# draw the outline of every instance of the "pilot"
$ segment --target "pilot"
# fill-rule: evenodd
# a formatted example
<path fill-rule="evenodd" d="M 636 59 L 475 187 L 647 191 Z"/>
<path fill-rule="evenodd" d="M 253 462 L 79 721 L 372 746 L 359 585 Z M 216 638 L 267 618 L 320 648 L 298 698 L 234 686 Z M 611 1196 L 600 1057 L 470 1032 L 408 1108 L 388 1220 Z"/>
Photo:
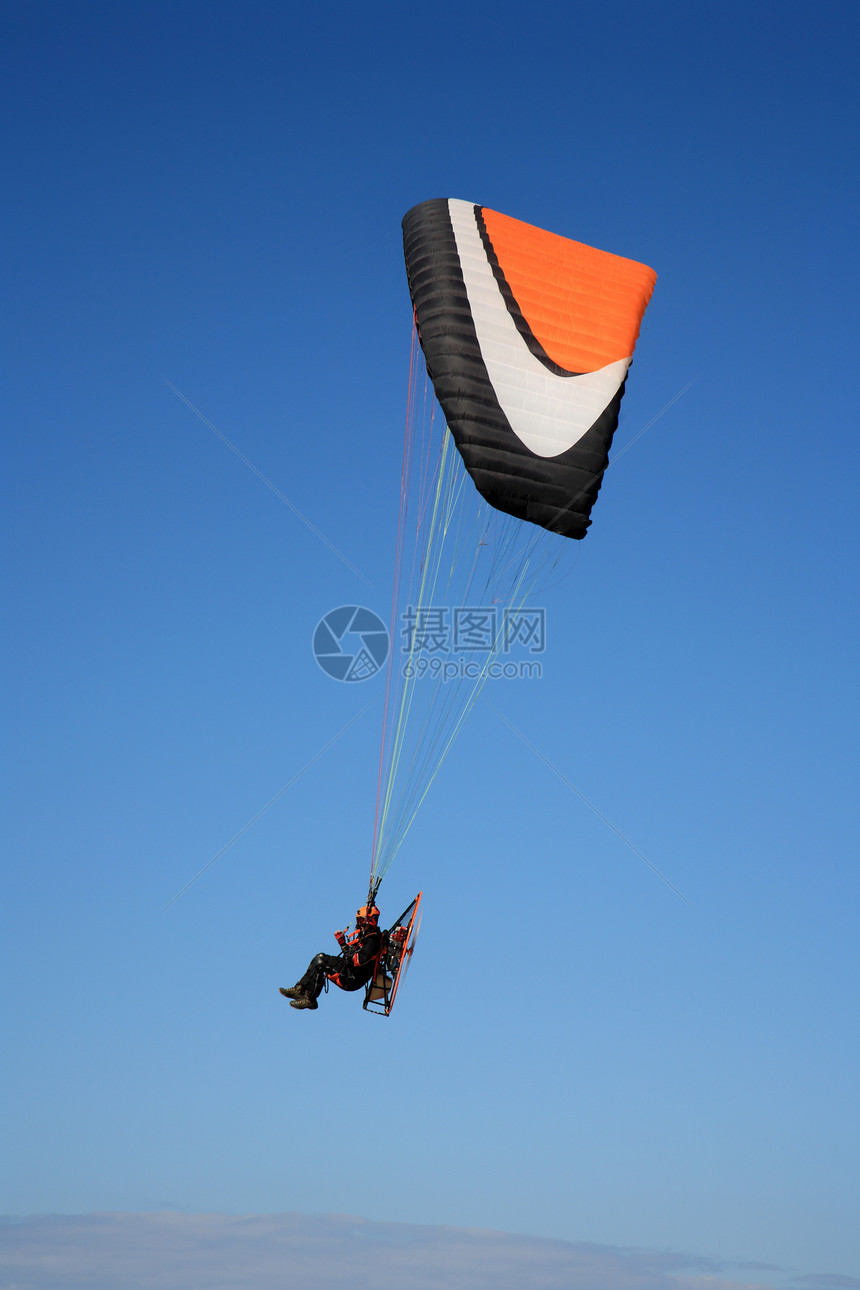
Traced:
<path fill-rule="evenodd" d="M 317 1009 L 317 1000 L 327 979 L 345 991 L 356 991 L 365 986 L 374 975 L 382 947 L 382 934 L 378 927 L 379 909 L 374 905 L 365 905 L 356 912 L 356 931 L 349 935 L 347 930 L 337 931 L 334 935 L 342 951 L 337 956 L 321 953 L 315 956 L 302 978 L 291 988 L 280 987 L 280 993 L 290 999 L 291 1007 L 298 1009 Z"/>

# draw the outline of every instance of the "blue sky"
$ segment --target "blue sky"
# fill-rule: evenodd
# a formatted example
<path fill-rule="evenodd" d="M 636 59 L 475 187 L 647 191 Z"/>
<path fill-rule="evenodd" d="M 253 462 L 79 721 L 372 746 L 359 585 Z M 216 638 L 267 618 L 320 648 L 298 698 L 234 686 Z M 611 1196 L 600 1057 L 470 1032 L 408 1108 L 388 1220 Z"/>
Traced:
<path fill-rule="evenodd" d="M 126 1212 L 355 1214 L 377 1223 L 459 1227 L 772 1265 L 789 1275 L 860 1274 L 857 1240 L 857 488 L 856 11 L 841 5 L 570 6 L 438 5 L 11 5 L 5 11 L 7 309 L 4 328 L 7 742 L 4 1133 L 2 1211 L 11 1214 Z M 611 469 L 569 577 L 546 593 L 548 647 L 541 682 L 496 682 L 487 697 L 686 896 L 688 907 L 484 704 L 472 714 L 382 890 L 385 913 L 425 889 L 425 927 L 406 990 L 389 1022 L 366 1018 L 354 997 L 328 995 L 317 1014 L 294 1016 L 277 993 L 351 915 L 367 886 L 382 700 L 381 679 L 341 686 L 317 669 L 309 646 L 316 622 L 335 605 L 358 603 L 388 614 L 411 332 L 399 219 L 416 201 L 459 196 L 652 265 L 659 275 L 627 387 L 616 451 L 693 383 Z M 359 579 L 168 386 L 168 381 L 363 573 Z M 310 762 L 282 797 L 169 909 L 171 899 Z"/>

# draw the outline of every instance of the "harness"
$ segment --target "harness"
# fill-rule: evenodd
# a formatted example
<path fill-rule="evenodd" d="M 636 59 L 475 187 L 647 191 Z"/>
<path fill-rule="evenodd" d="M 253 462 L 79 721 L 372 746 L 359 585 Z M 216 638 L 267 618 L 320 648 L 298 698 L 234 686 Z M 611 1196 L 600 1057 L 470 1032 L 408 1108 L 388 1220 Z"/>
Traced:
<path fill-rule="evenodd" d="M 357 967 L 352 961 L 356 952 L 361 946 L 365 933 L 360 929 L 356 929 L 356 931 L 346 938 L 341 951 L 345 957 L 352 950 L 352 954 L 348 961 L 350 967 Z M 387 949 L 388 937 L 387 933 L 380 933 L 380 946 L 375 956 L 365 964 L 360 965 L 362 969 L 372 969 L 370 981 L 374 981 L 378 972 L 380 961 Z M 345 990 L 359 989 L 363 986 L 346 986 L 341 980 L 340 972 L 326 973 L 326 989 L 328 981 Z"/>

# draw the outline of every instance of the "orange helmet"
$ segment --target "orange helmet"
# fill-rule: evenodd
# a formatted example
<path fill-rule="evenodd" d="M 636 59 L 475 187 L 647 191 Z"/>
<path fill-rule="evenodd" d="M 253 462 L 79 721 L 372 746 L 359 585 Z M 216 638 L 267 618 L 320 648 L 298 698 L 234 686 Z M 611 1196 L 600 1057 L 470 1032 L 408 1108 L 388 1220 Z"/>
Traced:
<path fill-rule="evenodd" d="M 357 926 L 368 924 L 377 925 L 380 914 L 380 910 L 374 905 L 365 905 L 358 909 L 356 917 Z"/>

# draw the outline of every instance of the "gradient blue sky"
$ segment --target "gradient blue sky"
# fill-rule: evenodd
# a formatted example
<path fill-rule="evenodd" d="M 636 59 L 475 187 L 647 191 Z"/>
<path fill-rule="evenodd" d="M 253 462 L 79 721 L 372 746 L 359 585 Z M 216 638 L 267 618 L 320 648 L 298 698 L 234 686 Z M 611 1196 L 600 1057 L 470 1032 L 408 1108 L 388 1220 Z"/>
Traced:
<path fill-rule="evenodd" d="M 464 5 L 6 4 L 5 12 L 7 310 L 4 317 L 6 595 L 16 627 L 6 638 L 7 813 L 3 1211 L 14 1214 L 105 1210 L 348 1213 L 387 1223 L 442 1224 L 769 1263 L 801 1273 L 860 1274 L 857 1228 L 857 435 L 857 8 L 836 4 Z M 548 648 L 541 682 L 495 683 L 489 698 L 692 902 L 685 905 L 484 705 L 472 715 L 382 891 L 386 913 L 426 890 L 425 928 L 407 988 L 390 1022 L 367 1018 L 354 997 L 329 995 L 316 1015 L 294 1015 L 277 993 L 353 912 L 367 885 L 382 685 L 339 686 L 314 666 L 310 635 L 328 608 L 358 601 L 385 614 L 390 593 L 410 331 L 399 219 L 416 201 L 450 194 L 652 264 L 659 275 L 624 401 L 619 450 L 694 377 L 694 384 L 611 470 L 570 577 L 547 592 Z M 174 385 L 366 576 L 360 581 L 164 382 Z M 169 900 L 358 714 L 355 724 L 171 907 Z"/>

